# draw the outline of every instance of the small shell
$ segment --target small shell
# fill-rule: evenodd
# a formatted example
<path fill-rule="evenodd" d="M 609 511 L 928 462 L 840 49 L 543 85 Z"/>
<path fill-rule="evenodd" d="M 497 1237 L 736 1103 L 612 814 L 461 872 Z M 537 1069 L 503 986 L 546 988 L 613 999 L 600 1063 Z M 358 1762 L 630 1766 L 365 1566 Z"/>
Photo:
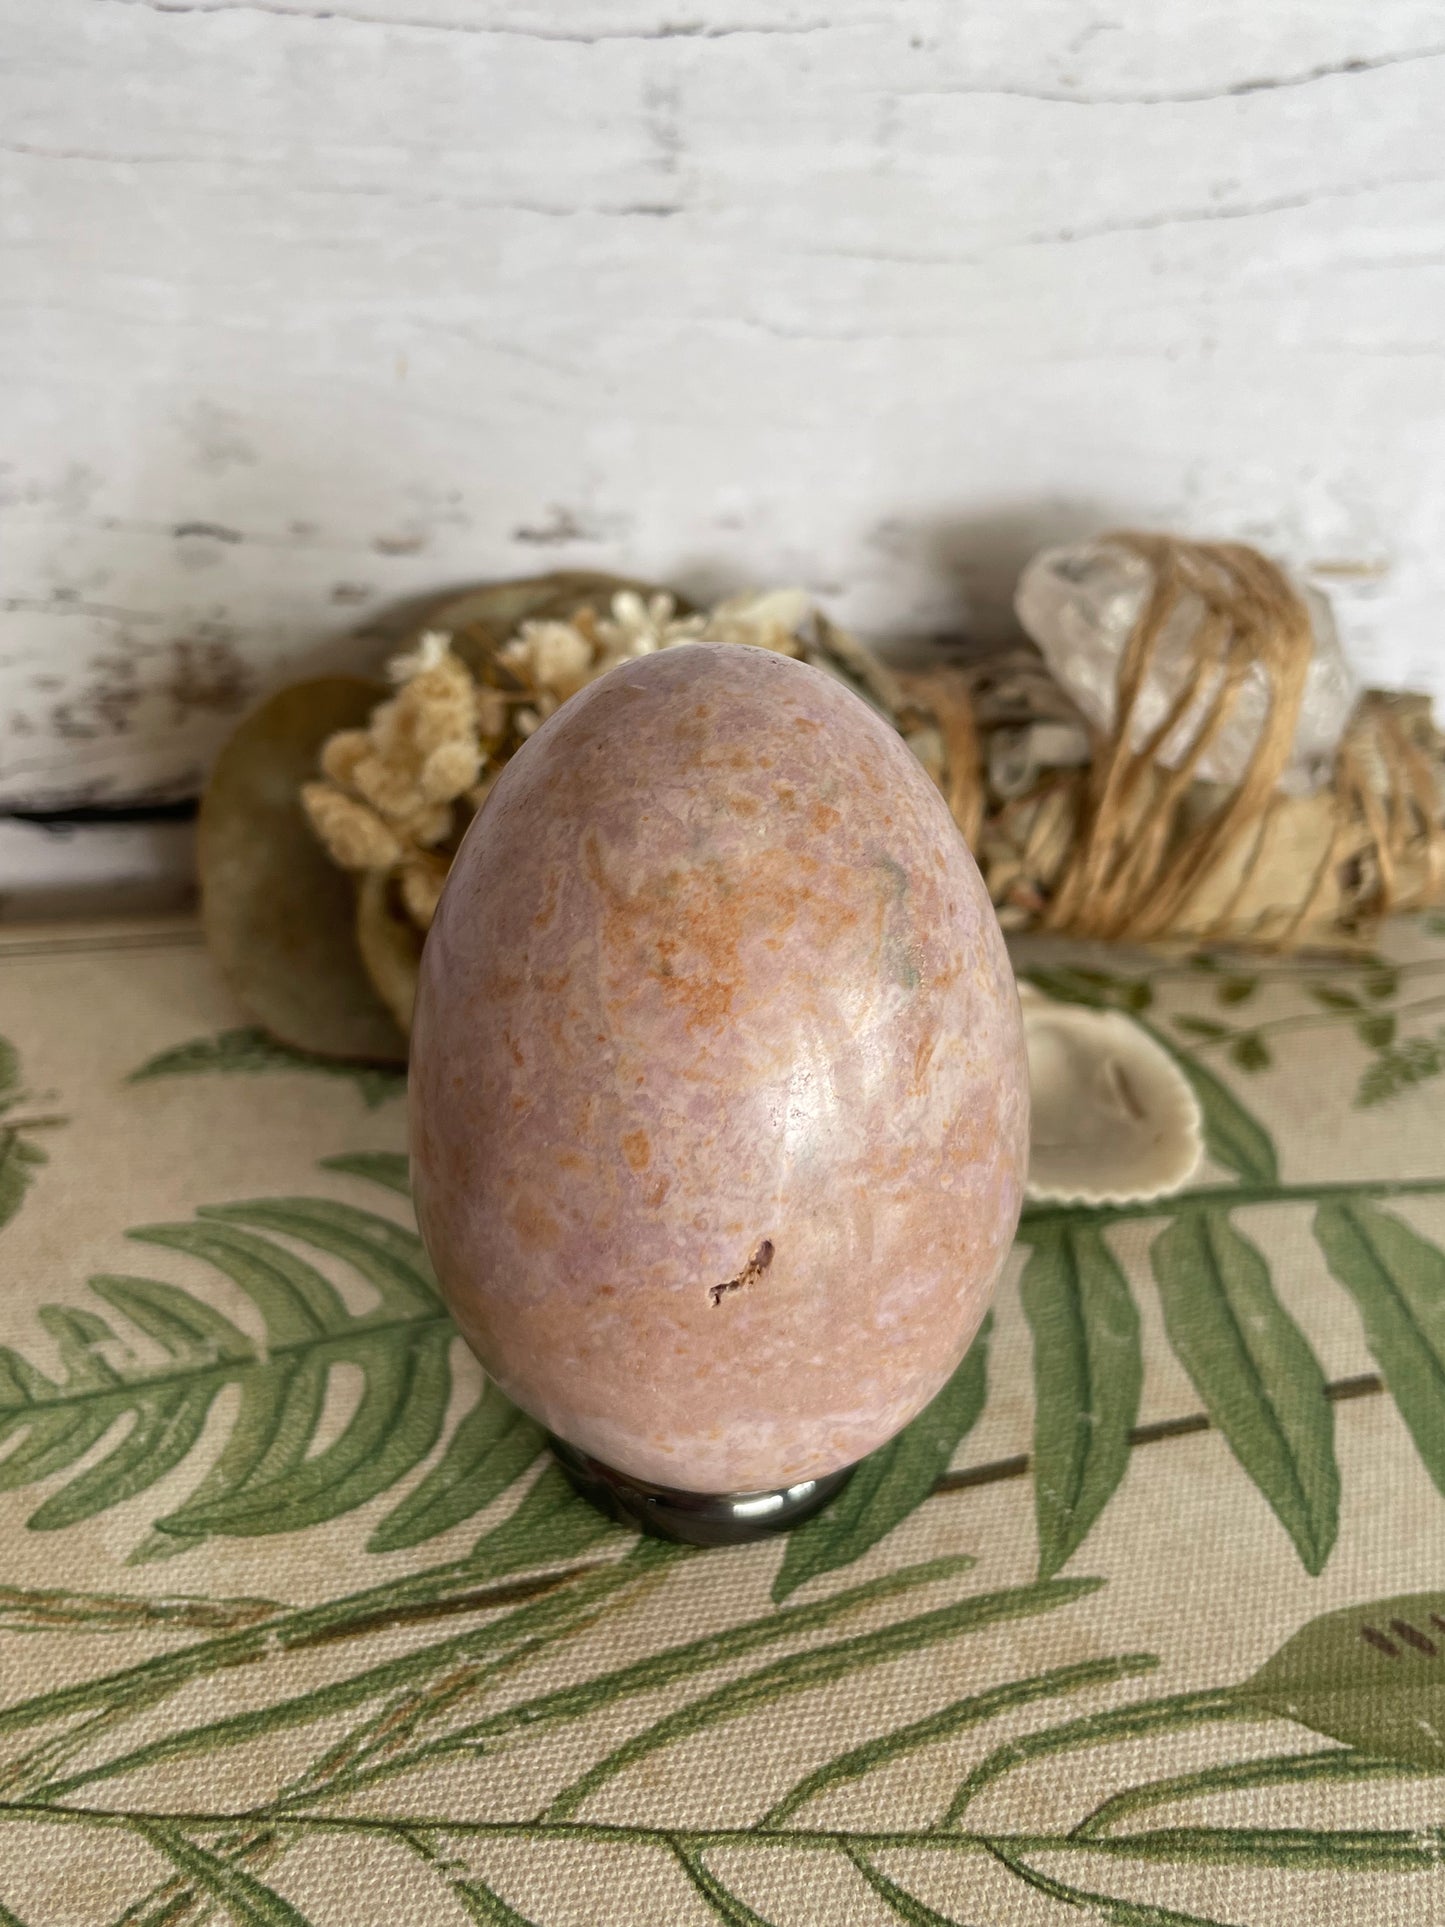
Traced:
<path fill-rule="evenodd" d="M 1149 1200 L 1181 1189 L 1195 1173 L 1202 1155 L 1201 1114 L 1191 1086 L 1171 1057 L 1125 1014 L 1056 1003 L 1023 984 L 1021 991 L 1030 1075 L 1032 1118 L 1028 1196 L 1041 1201 L 1098 1204 Z"/>

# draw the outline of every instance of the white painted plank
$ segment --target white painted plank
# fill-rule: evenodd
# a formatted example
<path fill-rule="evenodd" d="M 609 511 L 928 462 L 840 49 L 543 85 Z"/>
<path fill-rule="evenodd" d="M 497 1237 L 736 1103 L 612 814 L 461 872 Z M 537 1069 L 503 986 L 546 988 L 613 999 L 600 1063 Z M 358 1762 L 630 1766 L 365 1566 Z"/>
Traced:
<path fill-rule="evenodd" d="M 467 579 L 582 563 L 639 569 L 707 590 L 746 581 L 802 581 L 869 634 L 999 628 L 1018 564 L 1038 541 L 1124 521 L 1246 537 L 1332 575 L 1348 645 L 1370 679 L 1445 688 L 1440 541 L 1445 509 L 1445 14 L 1417 0 L 1344 0 L 1302 8 L 1244 0 L 1032 0 L 1004 7 L 947 0 L 702 0 L 686 11 L 641 0 L 505 5 L 498 0 L 46 0 L 0 0 L 0 808 L 189 794 L 239 707 L 275 679 L 346 657 L 348 632 L 402 598 Z"/>
<path fill-rule="evenodd" d="M 43 824 L 12 818 L 0 820 L 0 926 L 66 918 L 171 913 L 195 908 L 195 823 L 172 820 Z"/>

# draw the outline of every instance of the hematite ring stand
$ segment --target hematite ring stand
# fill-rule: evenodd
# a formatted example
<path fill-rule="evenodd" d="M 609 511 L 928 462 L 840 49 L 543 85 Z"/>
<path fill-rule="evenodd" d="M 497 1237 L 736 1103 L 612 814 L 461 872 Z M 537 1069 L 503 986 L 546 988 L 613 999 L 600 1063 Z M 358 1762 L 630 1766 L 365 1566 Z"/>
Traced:
<path fill-rule="evenodd" d="M 660 1539 L 700 1546 L 722 1546 L 756 1541 L 796 1526 L 817 1513 L 837 1494 L 853 1472 L 853 1467 L 774 1491 L 718 1495 L 702 1494 L 657 1486 L 619 1473 L 552 1435 L 549 1442 L 554 1455 L 576 1491 L 610 1517 Z"/>

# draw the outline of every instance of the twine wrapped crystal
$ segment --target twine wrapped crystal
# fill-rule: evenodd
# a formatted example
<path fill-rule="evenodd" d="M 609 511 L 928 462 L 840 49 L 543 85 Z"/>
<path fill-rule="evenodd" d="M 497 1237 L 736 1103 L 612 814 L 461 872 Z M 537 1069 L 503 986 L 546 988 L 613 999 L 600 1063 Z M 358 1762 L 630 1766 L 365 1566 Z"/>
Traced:
<path fill-rule="evenodd" d="M 1075 717 L 1089 744 L 1082 767 L 1042 769 L 1031 788 L 1005 799 L 985 794 L 979 860 L 1006 925 L 1118 942 L 1225 942 L 1277 948 L 1358 941 L 1382 914 L 1439 900 L 1445 864 L 1445 767 L 1441 740 L 1424 699 L 1369 692 L 1358 702 L 1338 750 L 1333 783 L 1313 794 L 1287 796 L 1278 787 L 1293 745 L 1313 642 L 1309 610 L 1282 570 L 1252 548 L 1125 532 L 1111 538 L 1148 562 L 1154 586 L 1120 657 L 1113 725 L 1103 732 Z M 1185 597 L 1202 611 L 1191 640 L 1192 668 L 1159 722 L 1138 738 L 1135 718 L 1165 630 Z M 1269 692 L 1265 717 L 1239 782 L 1230 785 L 1198 781 L 1197 771 L 1232 715 L 1246 677 L 1262 671 Z M 975 700 L 987 701 L 988 666 L 975 674 Z"/>

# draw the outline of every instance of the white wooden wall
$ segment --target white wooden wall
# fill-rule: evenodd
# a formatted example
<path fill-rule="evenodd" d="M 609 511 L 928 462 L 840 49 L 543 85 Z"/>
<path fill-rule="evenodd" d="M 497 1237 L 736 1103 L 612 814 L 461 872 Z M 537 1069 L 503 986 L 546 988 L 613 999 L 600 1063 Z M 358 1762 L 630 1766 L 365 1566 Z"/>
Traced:
<path fill-rule="evenodd" d="M 1021 559 L 1040 541 L 1126 520 L 1257 540 L 1334 584 L 1349 646 L 1371 679 L 1445 687 L 1445 6 L 1394 0 L 0 0 L 0 807 L 31 808 L 184 796 L 238 710 L 271 681 L 344 656 L 346 632 L 406 597 L 465 579 L 578 564 L 626 567 L 713 589 L 749 580 L 803 584 L 872 635 L 998 627 Z"/>

